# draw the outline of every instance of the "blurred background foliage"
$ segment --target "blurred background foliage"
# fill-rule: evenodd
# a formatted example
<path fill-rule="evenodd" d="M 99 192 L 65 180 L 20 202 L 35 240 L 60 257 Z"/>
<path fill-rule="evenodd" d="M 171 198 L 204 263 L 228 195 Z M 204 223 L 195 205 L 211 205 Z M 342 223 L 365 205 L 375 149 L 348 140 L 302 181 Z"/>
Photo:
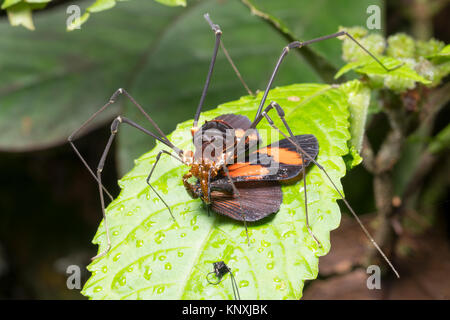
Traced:
<path fill-rule="evenodd" d="M 66 289 L 66 266 L 73 263 L 85 267 L 97 249 L 88 242 L 95 232 L 101 214 L 96 184 L 66 142 L 67 137 L 85 120 L 105 103 L 117 88 L 123 87 L 141 103 L 165 132 L 170 133 L 179 122 L 192 118 L 201 92 L 214 40 L 210 30 L 202 16 L 207 11 L 224 32 L 223 41 L 251 90 L 263 89 L 283 46 L 291 40 L 306 40 L 336 32 L 339 27 L 366 26 L 368 5 L 378 4 L 382 10 L 382 36 L 402 32 L 427 42 L 431 37 L 449 43 L 448 21 L 450 9 L 449 1 L 404 0 L 394 1 L 353 0 L 337 1 L 270 0 L 136 1 L 76 1 L 83 15 L 80 28 L 67 32 L 68 6 L 75 3 L 63 0 L 4 0 L 0 12 L 0 162 L 2 169 L 0 231 L 0 298 L 48 298 L 81 299 L 79 291 Z M 420 87 L 397 95 L 381 90 L 372 95 L 367 133 L 373 150 L 380 150 L 392 124 L 383 109 L 388 104 L 399 104 L 407 108 L 411 124 L 403 132 L 407 137 L 393 172 L 393 204 L 409 192 L 413 197 L 406 207 L 401 204 L 393 207 L 402 209 L 402 223 L 392 222 L 395 230 L 413 230 L 412 235 L 423 234 L 429 229 L 445 236 L 437 239 L 433 257 L 446 261 L 441 251 L 448 247 L 449 173 L 447 148 L 448 130 L 449 109 L 445 94 L 428 104 L 442 104 L 431 117 L 421 118 L 421 111 L 427 104 L 420 98 L 429 96 L 429 88 Z M 355 72 L 334 80 L 334 75 L 345 63 L 342 59 L 342 42 L 335 39 L 318 43 L 298 51 L 287 58 L 275 82 L 277 86 L 303 82 L 336 83 L 355 77 Z M 104 171 L 105 183 L 114 194 L 118 194 L 117 179 L 133 167 L 133 159 L 154 147 L 154 141 L 125 126 L 120 132 Z M 305 298 L 316 297 L 323 285 L 336 286 L 336 279 L 346 278 L 346 283 L 361 282 L 351 264 L 358 265 L 353 255 L 363 244 L 350 253 L 338 249 L 354 242 L 351 231 L 337 229 L 344 239 L 333 242 L 330 257 L 321 264 L 322 283 L 305 289 Z M 76 143 L 92 167 L 96 166 L 109 134 L 109 124 L 114 116 L 121 113 L 143 124 L 140 114 L 125 99 L 121 99 L 108 112 L 104 113 Z M 358 213 L 374 213 L 378 207 L 373 194 L 378 185 L 372 168 L 366 164 L 351 170 L 344 180 L 346 196 Z M 206 103 L 208 109 L 246 94 L 222 53 L 220 53 Z M 417 238 L 408 238 L 396 245 L 407 258 L 397 261 L 401 265 L 409 258 L 418 256 Z M 413 260 L 417 266 L 431 265 L 432 258 L 427 254 L 422 260 Z M 441 298 L 443 293 L 434 293 L 433 288 L 426 290 L 428 298 Z M 341 266 L 340 270 L 326 267 L 331 264 Z M 87 273 L 82 274 L 82 282 L 88 279 Z M 419 268 L 409 273 L 426 271 Z M 409 191 L 412 179 L 414 188 Z"/>

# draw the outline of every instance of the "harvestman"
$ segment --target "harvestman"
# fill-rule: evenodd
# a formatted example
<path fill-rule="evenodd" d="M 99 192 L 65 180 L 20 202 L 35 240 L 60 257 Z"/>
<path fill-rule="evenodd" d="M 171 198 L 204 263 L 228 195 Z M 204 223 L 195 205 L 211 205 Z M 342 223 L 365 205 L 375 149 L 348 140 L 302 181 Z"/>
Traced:
<path fill-rule="evenodd" d="M 292 49 L 300 48 L 321 41 L 342 36 L 346 36 L 354 42 L 388 72 L 400 67 L 388 68 L 346 31 L 342 31 L 303 42 L 297 41 L 291 42 L 284 48 L 269 79 L 254 119 L 246 129 L 243 135 L 244 139 L 237 138 L 233 146 L 237 149 L 231 150 L 225 149 L 222 156 L 214 161 L 206 161 L 196 158 L 193 152 L 181 150 L 172 143 L 153 120 L 128 92 L 121 88 L 114 93 L 106 104 L 96 112 L 68 137 L 69 143 L 90 173 L 98 183 L 101 204 L 107 240 L 107 246 L 105 250 L 91 259 L 96 259 L 108 253 L 111 247 L 111 243 L 105 211 L 104 191 L 112 201 L 114 199 L 102 184 L 101 175 L 105 161 L 113 141 L 118 131 L 120 124 L 125 123 L 139 130 L 164 144 L 173 150 L 176 154 L 162 149 L 158 154 L 146 181 L 150 187 L 166 206 L 171 216 L 175 219 L 169 206 L 154 188 L 150 182 L 151 177 L 162 154 L 168 155 L 190 167 L 189 173 L 182 178 L 188 191 L 193 195 L 197 195 L 205 202 L 211 201 L 210 195 L 211 189 L 211 179 L 220 172 L 228 178 L 229 184 L 233 197 L 238 199 L 243 221 L 246 229 L 246 215 L 241 206 L 241 198 L 227 167 L 236 157 L 236 151 L 249 150 L 244 146 L 249 143 L 248 134 L 253 129 L 264 119 L 293 145 L 301 156 L 302 162 L 309 161 L 316 165 L 325 175 L 362 228 L 364 232 L 397 276 L 400 276 L 384 253 L 371 236 L 354 211 L 325 170 L 296 140 L 285 118 L 283 108 L 273 101 L 263 110 L 267 97 L 275 77 L 283 60 Z M 151 124 L 157 133 L 148 130 L 131 120 L 120 115 L 115 118 L 111 125 L 111 134 L 101 157 L 95 174 L 81 154 L 73 142 L 77 136 L 97 115 L 105 110 L 109 105 L 113 104 L 119 95 L 124 95 L 132 102 Z M 221 41 L 222 32 L 219 26 L 213 23 L 208 14 L 204 14 L 205 18 L 215 35 L 215 44 L 208 72 L 197 109 L 191 131 L 193 138 L 200 129 L 198 125 L 199 119 L 210 82 L 219 48 L 221 46 L 228 60 L 249 93 L 251 93 Z M 307 199 L 305 165 L 301 169 L 303 175 L 306 219 L 307 230 L 320 247 L 321 244 L 313 234 L 308 222 Z M 268 114 L 271 109 L 275 109 L 288 134 L 284 133 L 281 129 L 276 126 Z M 200 180 L 196 187 L 191 184 L 190 188 L 185 182 L 193 176 Z M 201 193 L 197 187 L 207 191 Z"/>

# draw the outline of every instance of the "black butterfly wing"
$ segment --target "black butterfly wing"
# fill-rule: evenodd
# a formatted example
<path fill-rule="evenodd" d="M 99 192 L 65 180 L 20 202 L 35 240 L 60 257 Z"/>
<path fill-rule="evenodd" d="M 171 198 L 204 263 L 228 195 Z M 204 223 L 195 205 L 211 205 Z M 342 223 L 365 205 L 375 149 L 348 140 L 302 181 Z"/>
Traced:
<path fill-rule="evenodd" d="M 247 155 L 243 161 L 239 161 L 227 166 L 230 175 L 235 182 L 252 181 L 272 181 L 289 180 L 299 176 L 302 172 L 304 167 L 306 168 L 311 162 L 310 158 L 315 159 L 318 153 L 318 142 L 314 135 L 299 135 L 292 137 L 293 141 L 301 147 L 309 156 L 302 159 L 301 153 L 292 142 L 287 139 L 280 140 L 278 142 L 252 152 Z M 223 172 L 214 179 L 225 182 L 227 178 Z"/>
<path fill-rule="evenodd" d="M 218 213 L 229 217 L 235 220 L 251 222 L 261 220 L 269 215 L 278 211 L 282 202 L 283 197 L 281 187 L 277 182 L 258 182 L 256 183 L 250 182 L 244 183 L 236 183 L 235 185 L 239 193 L 239 198 L 232 195 L 232 192 L 218 191 L 211 191 L 211 209 Z"/>

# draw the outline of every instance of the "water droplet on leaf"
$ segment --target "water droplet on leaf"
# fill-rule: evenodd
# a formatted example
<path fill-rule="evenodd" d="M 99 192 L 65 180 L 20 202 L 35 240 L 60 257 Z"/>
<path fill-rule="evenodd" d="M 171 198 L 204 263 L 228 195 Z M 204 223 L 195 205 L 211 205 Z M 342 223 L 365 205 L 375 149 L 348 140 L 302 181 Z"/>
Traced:
<path fill-rule="evenodd" d="M 246 280 L 242 280 L 241 282 L 240 280 L 239 287 L 244 288 L 242 287 L 247 287 L 249 284 L 250 283 Z"/>
<path fill-rule="evenodd" d="M 157 236 L 155 240 L 156 243 L 160 244 L 165 237 L 165 233 L 161 232 L 159 232 L 158 231 Z"/>
<path fill-rule="evenodd" d="M 162 294 L 164 292 L 165 288 L 163 287 L 161 287 L 157 289 L 157 293 L 160 294 Z"/>
<path fill-rule="evenodd" d="M 150 280 L 151 274 L 152 276 L 152 271 L 150 267 L 148 266 L 146 266 L 145 269 L 145 271 L 143 275 L 146 280 Z"/>
<path fill-rule="evenodd" d="M 261 241 L 262 246 L 267 247 L 271 245 L 271 243 L 264 240 Z"/>

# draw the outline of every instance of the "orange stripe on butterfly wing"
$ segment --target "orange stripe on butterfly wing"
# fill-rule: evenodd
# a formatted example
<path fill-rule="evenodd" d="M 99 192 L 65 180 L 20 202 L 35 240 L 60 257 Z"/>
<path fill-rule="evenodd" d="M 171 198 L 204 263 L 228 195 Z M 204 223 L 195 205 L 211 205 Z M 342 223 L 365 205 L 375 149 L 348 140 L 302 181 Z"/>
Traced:
<path fill-rule="evenodd" d="M 238 163 L 228 166 L 229 172 L 231 177 L 253 176 L 261 176 L 269 174 L 269 169 L 268 169 L 261 165 L 252 165 L 248 163 Z"/>
<path fill-rule="evenodd" d="M 301 156 L 298 152 L 289 150 L 290 149 L 284 148 L 267 146 L 256 151 L 255 152 L 263 154 L 268 154 L 266 155 L 270 156 L 276 161 L 283 164 L 292 165 L 302 165 L 302 160 Z"/>

